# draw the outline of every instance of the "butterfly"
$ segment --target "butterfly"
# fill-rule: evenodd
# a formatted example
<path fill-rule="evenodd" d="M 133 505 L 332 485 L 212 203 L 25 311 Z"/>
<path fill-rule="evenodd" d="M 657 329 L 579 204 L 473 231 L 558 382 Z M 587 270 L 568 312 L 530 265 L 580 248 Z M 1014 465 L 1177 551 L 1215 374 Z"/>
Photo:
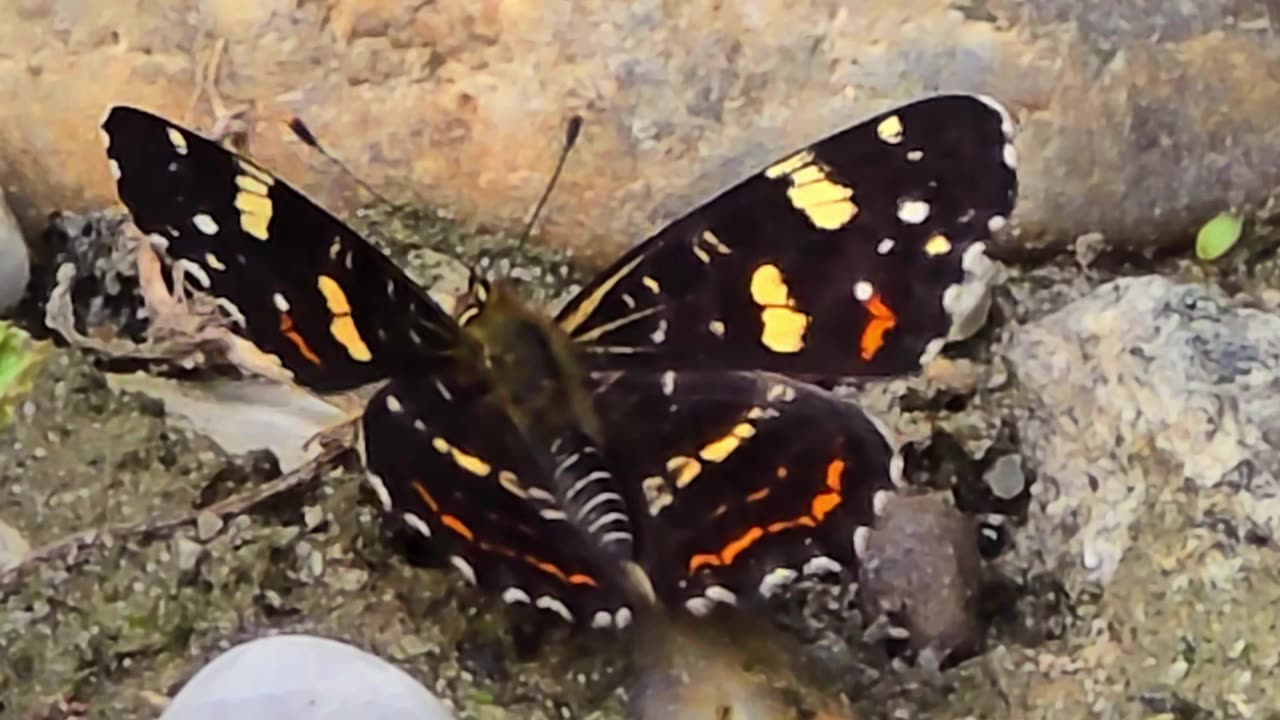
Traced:
<path fill-rule="evenodd" d="M 526 604 L 593 627 L 624 626 L 637 602 L 656 602 L 701 616 L 719 605 L 772 594 L 802 575 L 823 575 L 853 568 L 877 508 L 896 485 L 902 462 L 881 426 L 855 406 L 803 381 L 812 378 L 895 375 L 915 371 L 984 312 L 985 243 L 1008 222 L 1017 195 L 1013 121 L 993 99 L 970 95 L 939 95 L 891 109 L 781 158 L 641 242 L 603 271 L 553 317 L 525 305 L 507 283 L 474 277 L 455 314 L 447 313 L 385 255 L 302 194 L 249 159 L 151 113 L 128 107 L 113 107 L 103 125 L 118 192 L 135 224 L 226 308 L 233 327 L 298 384 L 324 394 L 379 383 L 362 416 L 363 453 L 371 484 L 386 510 L 440 548 L 464 577 L 513 604 Z"/>

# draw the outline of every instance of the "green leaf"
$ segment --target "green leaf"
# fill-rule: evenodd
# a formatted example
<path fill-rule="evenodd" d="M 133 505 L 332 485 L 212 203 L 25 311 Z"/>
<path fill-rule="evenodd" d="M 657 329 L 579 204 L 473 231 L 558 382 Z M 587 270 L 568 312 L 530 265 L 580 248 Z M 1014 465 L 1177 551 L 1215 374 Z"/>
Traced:
<path fill-rule="evenodd" d="M 1243 220 L 1228 212 L 1223 212 L 1214 217 L 1202 226 L 1198 233 L 1196 243 L 1196 254 L 1199 259 L 1205 261 L 1214 261 L 1226 254 L 1238 241 L 1242 232 Z"/>
<path fill-rule="evenodd" d="M 0 427 L 6 426 L 11 419 L 13 409 L 17 404 L 18 400 L 30 390 L 35 374 L 47 352 L 48 344 L 35 342 L 26 333 L 7 322 L 0 322 Z"/>

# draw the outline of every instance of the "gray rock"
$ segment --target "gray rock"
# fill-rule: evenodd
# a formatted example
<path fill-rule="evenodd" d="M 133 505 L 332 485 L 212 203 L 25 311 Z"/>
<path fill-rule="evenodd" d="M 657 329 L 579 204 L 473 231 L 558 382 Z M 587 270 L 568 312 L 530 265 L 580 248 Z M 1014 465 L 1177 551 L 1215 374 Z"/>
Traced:
<path fill-rule="evenodd" d="M 284 635 L 254 640 L 232 648 L 201 669 L 179 692 L 161 716 L 161 720 L 330 720 L 341 718 L 364 718 L 368 720 L 450 720 L 453 716 L 439 700 L 405 672 L 375 656 L 347 644 L 323 638 L 303 635 Z"/>
<path fill-rule="evenodd" d="M 985 629 L 977 614 L 977 597 L 983 574 L 977 543 L 978 534 L 971 519 L 934 495 L 890 498 L 860 551 L 863 558 L 859 581 L 864 614 L 875 623 L 884 613 L 895 615 L 906 635 L 907 644 L 925 666 L 935 669 L 945 661 L 963 660 L 980 650 Z"/>
<path fill-rule="evenodd" d="M 30 263 L 27 245 L 17 220 L 6 202 L 3 190 L 0 190 L 0 315 L 15 307 L 25 291 L 30 277 Z"/>
<path fill-rule="evenodd" d="M 1218 291 L 1153 276 L 1113 281 L 1053 314 L 1018 330 L 1005 354 L 1026 395 L 1026 417 L 1020 419 L 1020 431 L 1028 458 L 1037 471 L 1029 526 L 1018 533 L 1018 544 L 1030 565 L 1060 571 L 1070 591 L 1091 583 L 1108 584 L 1141 535 L 1138 528 L 1155 521 L 1165 499 L 1213 490 L 1230 498 L 1219 513 L 1235 525 L 1274 537 L 1280 529 L 1280 349 L 1280 316 L 1231 304 Z"/>

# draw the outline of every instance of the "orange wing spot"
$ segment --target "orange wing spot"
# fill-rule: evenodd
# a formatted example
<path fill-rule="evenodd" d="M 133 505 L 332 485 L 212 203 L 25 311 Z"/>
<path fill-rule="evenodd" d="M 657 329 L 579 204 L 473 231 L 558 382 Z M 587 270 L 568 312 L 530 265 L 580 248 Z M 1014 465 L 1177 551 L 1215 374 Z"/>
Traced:
<path fill-rule="evenodd" d="M 816 527 L 817 523 L 811 516 L 802 516 L 792 520 L 775 522 L 766 527 L 766 531 L 771 534 L 799 527 Z"/>
<path fill-rule="evenodd" d="M 696 554 L 690 557 L 687 574 L 691 575 L 703 566 L 720 566 L 732 564 L 738 555 L 765 536 L 800 528 L 814 528 L 842 504 L 843 500 L 841 493 L 843 477 L 846 466 L 845 460 L 837 458 L 828 463 L 825 484 L 829 491 L 818 493 L 811 500 L 809 514 L 774 522 L 762 527 L 753 527 L 717 552 Z M 747 502 L 757 501 L 769 495 L 771 488 L 765 488 L 747 495 Z"/>
<path fill-rule="evenodd" d="M 447 514 L 440 515 L 442 524 L 451 529 L 469 541 L 474 540 L 474 534 L 468 526 L 455 516 Z"/>
<path fill-rule="evenodd" d="M 864 360 L 871 360 L 883 346 L 885 334 L 898 324 L 896 314 L 883 301 L 878 292 L 863 303 L 870 314 L 871 318 L 863 332 L 860 340 L 861 356 Z"/>
<path fill-rule="evenodd" d="M 844 461 L 840 459 L 835 459 L 828 465 L 826 482 L 827 486 L 838 493 L 842 487 L 842 477 L 846 466 Z"/>
<path fill-rule="evenodd" d="M 824 493 L 814 497 L 811 506 L 811 513 L 813 518 L 820 522 L 824 519 L 826 515 L 840 505 L 841 501 L 841 496 L 836 492 Z"/>
<path fill-rule="evenodd" d="M 505 546 L 492 544 L 481 541 L 479 545 L 482 549 L 511 558 L 518 558 L 543 571 L 554 576 L 566 584 L 583 585 L 598 587 L 597 583 L 591 576 L 581 573 L 567 574 L 560 568 L 552 563 L 541 560 L 534 556 L 520 553 Z"/>
<path fill-rule="evenodd" d="M 312 350 L 301 335 L 294 327 L 291 316 L 283 311 L 280 315 L 280 330 L 297 348 L 304 358 L 316 365 L 321 366 L 322 362 L 318 355 Z"/>
<path fill-rule="evenodd" d="M 758 526 L 752 528 L 738 538 L 725 545 L 718 553 L 704 554 L 699 554 L 692 557 L 689 563 L 689 573 L 691 574 L 703 565 L 727 565 L 732 564 L 736 557 L 765 535 L 765 530 Z"/>
<path fill-rule="evenodd" d="M 439 512 L 439 506 L 432 496 L 420 482 L 416 481 L 412 481 L 412 485 L 415 490 L 434 514 Z"/>
<path fill-rule="evenodd" d="M 723 563 L 718 555 L 714 554 L 696 554 L 690 560 L 688 573 L 692 574 L 701 567 L 709 565 L 714 566 L 722 565 Z"/>
<path fill-rule="evenodd" d="M 594 587 L 598 586 L 593 578 L 585 574 L 577 573 L 570 575 L 566 574 L 563 570 L 554 564 L 549 562 L 543 561 L 533 556 L 525 555 L 524 559 L 531 564 L 543 571 L 556 577 L 567 584 L 586 585 Z"/>

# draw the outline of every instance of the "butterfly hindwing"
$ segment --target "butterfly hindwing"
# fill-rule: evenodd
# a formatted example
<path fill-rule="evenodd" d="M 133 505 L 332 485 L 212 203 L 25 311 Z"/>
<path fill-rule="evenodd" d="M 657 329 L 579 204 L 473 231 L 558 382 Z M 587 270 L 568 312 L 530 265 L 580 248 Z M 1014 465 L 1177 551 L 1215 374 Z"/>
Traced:
<path fill-rule="evenodd" d="M 472 582 L 513 604 L 530 604 L 574 622 L 598 626 L 625 625 L 631 613 L 618 581 L 616 566 L 565 513 L 548 489 L 545 465 L 534 455 L 505 411 L 485 399 L 487 388 L 428 381 L 392 381 L 372 398 L 364 414 L 364 454 L 370 481 L 391 513 L 428 538 Z"/>
<path fill-rule="evenodd" d="M 638 533 L 636 562 L 646 571 L 661 602 L 702 615 L 716 604 L 767 596 L 798 577 L 856 571 L 855 531 L 873 522 L 876 493 L 894 490 L 898 459 L 879 427 L 855 406 L 815 387 L 770 374 L 690 372 L 678 375 L 622 374 L 596 379 L 594 397 L 609 437 L 617 439 L 606 453 Z M 509 417 L 483 400 L 483 390 L 393 381 L 371 400 L 364 417 L 365 455 L 370 478 L 389 511 L 432 540 L 466 578 L 511 603 L 528 603 L 579 623 L 601 626 L 626 624 L 631 598 L 614 559 L 602 551 L 545 488 L 545 470 L 518 437 Z"/>
<path fill-rule="evenodd" d="M 230 304 L 229 313 L 247 337 L 266 352 L 275 355 L 300 384 L 322 391 L 347 389 L 406 371 L 428 369 L 459 341 L 455 323 L 386 256 L 297 191 L 249 161 L 211 141 L 145 111 L 123 106 L 113 108 L 103 124 L 118 192 L 140 230 L 161 240 L 171 258 L 183 260 L 194 283 Z"/>
<path fill-rule="evenodd" d="M 955 95 L 929 98 L 889 111 L 818 142 L 771 165 L 672 224 L 624 256 L 568 303 L 557 319 L 584 347 L 589 365 L 603 369 L 764 369 L 796 376 L 888 375 L 915 370 L 927 351 L 935 351 L 975 299 L 961 289 L 969 271 L 979 270 L 981 245 L 1006 222 L 1017 195 L 1012 123 L 1002 108 L 983 97 Z"/>
<path fill-rule="evenodd" d="M 609 455 L 630 502 L 640 564 L 649 572 L 659 598 L 700 614 L 712 604 L 770 593 L 799 576 L 856 571 L 854 532 L 873 523 L 876 493 L 895 489 L 901 462 L 879 425 L 854 405 L 816 387 L 771 374 L 690 372 L 661 374 L 621 373 L 602 383 L 596 398 L 609 438 L 623 439 L 610 445 Z"/>

